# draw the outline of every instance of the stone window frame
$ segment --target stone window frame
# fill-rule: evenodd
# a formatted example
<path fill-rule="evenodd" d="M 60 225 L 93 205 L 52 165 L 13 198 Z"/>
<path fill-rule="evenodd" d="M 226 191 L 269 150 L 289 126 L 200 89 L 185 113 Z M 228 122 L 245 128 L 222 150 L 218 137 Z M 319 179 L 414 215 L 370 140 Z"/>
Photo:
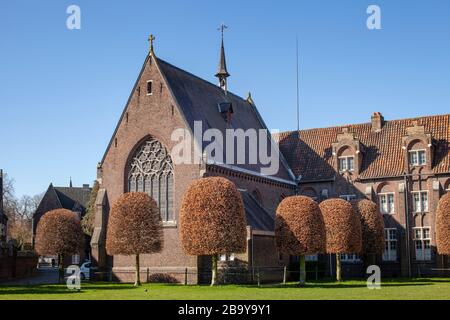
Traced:
<path fill-rule="evenodd" d="M 338 168 L 340 173 L 349 172 L 354 172 L 355 170 L 355 157 L 354 155 L 351 155 L 347 156 L 339 156 L 338 159 Z M 345 158 L 346 168 L 344 169 L 342 169 L 341 160 L 344 160 Z M 351 168 L 349 168 L 350 166 L 350 160 L 351 158 L 352 162 Z"/>
<path fill-rule="evenodd" d="M 415 254 L 415 260 L 418 261 L 431 261 L 431 227 L 429 226 L 425 226 L 421 227 L 414 227 L 413 230 L 413 235 Z M 425 234 L 425 230 L 429 231 L 427 236 L 425 236 Z M 420 255 L 417 254 L 419 254 L 418 250 L 422 250 Z M 419 234 L 416 232 L 420 230 Z M 420 245 L 420 248 L 418 248 L 418 245 Z"/>
<path fill-rule="evenodd" d="M 392 215 L 396 213 L 395 206 L 396 205 L 395 198 L 395 192 L 391 192 L 390 191 L 386 192 L 382 192 L 378 193 L 378 199 L 380 211 L 380 213 L 390 215 Z M 382 197 L 386 197 L 386 204 L 388 208 L 388 212 L 383 209 L 383 204 Z M 388 196 L 392 196 L 392 210 L 389 210 L 389 205 Z"/>
<path fill-rule="evenodd" d="M 422 148 L 420 149 L 416 149 L 408 150 L 408 157 L 409 165 L 413 167 L 422 167 L 427 165 L 427 150 Z M 416 156 L 417 162 L 415 163 L 411 161 L 411 156 L 412 154 L 416 154 Z M 421 157 L 420 158 L 420 154 L 423 154 L 425 159 L 424 160 L 423 162 L 420 161 Z"/>
<path fill-rule="evenodd" d="M 412 199 L 413 212 L 414 214 L 423 213 L 428 213 L 430 209 L 430 201 L 429 194 L 428 190 L 420 190 L 418 191 L 411 191 Z M 415 197 L 418 193 L 419 197 L 419 210 L 416 209 L 418 209 L 416 205 Z M 424 194 L 426 194 L 426 209 L 424 206 L 423 201 L 424 203 L 422 196 Z"/>
<path fill-rule="evenodd" d="M 174 173 L 174 166 L 170 154 L 165 146 L 158 140 L 150 136 L 144 139 L 133 149 L 131 157 L 127 163 L 126 170 L 126 192 L 145 192 L 155 200 L 160 208 L 161 216 L 164 225 L 170 225 L 175 224 Z M 165 207 L 163 211 L 160 207 L 161 202 Z M 157 193 L 158 197 L 154 198 L 154 193 Z"/>
<path fill-rule="evenodd" d="M 147 83 L 146 89 L 147 87 L 147 94 L 145 95 L 149 96 L 153 95 L 153 80 L 149 80 L 145 83 Z M 150 85 L 150 93 L 149 90 L 149 83 Z"/>
<path fill-rule="evenodd" d="M 397 228 L 386 228 L 384 229 L 385 235 L 385 249 L 382 256 L 382 260 L 385 262 L 394 262 L 398 260 L 398 232 Z M 391 231 L 395 231 L 394 236 L 395 234 L 395 237 L 391 237 Z M 390 245 L 394 243 L 395 243 L 395 249 L 392 249 Z M 392 253 L 392 251 L 395 251 L 395 254 Z"/>

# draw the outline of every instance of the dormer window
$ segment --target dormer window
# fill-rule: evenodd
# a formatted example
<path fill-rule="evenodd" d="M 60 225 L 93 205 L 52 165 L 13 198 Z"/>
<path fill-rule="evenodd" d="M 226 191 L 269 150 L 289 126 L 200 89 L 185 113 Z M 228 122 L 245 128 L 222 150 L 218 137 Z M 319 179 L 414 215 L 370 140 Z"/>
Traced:
<path fill-rule="evenodd" d="M 339 171 L 341 172 L 350 171 L 350 172 L 354 171 L 354 156 L 343 156 L 339 157 Z"/>
<path fill-rule="evenodd" d="M 412 150 L 410 151 L 409 152 L 409 161 L 411 166 L 422 166 L 426 165 L 426 150 Z"/>

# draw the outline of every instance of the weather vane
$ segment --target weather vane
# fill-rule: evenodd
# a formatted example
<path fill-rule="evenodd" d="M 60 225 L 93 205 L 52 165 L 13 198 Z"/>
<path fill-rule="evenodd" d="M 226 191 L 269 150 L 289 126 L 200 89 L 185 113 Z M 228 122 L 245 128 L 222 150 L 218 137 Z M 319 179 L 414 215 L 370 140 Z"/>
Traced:
<path fill-rule="evenodd" d="M 228 28 L 228 26 L 227 26 L 223 23 L 222 22 L 221 26 L 216 30 L 221 31 L 222 37 L 223 39 L 224 31 L 224 30 Z"/>

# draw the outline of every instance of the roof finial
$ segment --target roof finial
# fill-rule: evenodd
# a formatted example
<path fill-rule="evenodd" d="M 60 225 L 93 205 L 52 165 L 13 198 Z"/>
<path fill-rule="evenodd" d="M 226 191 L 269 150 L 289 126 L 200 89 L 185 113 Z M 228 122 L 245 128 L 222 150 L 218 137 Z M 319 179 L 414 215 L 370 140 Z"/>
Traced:
<path fill-rule="evenodd" d="M 255 104 L 250 91 L 248 93 L 247 102 L 253 106 L 255 106 Z"/>
<path fill-rule="evenodd" d="M 73 187 L 72 180 L 71 176 L 70 179 L 69 187 L 72 188 Z"/>
<path fill-rule="evenodd" d="M 217 74 L 214 76 L 218 77 L 219 81 L 219 85 L 225 92 L 226 94 L 227 88 L 227 79 L 230 75 L 227 70 L 226 63 L 224 44 L 224 30 L 228 28 L 225 24 L 222 24 L 218 29 L 221 33 L 222 40 L 221 43 L 221 48 L 219 65 Z"/>
<path fill-rule="evenodd" d="M 149 44 L 150 42 L 149 53 L 153 54 L 154 52 L 154 47 L 153 43 L 156 38 L 153 34 L 150 34 L 149 39 L 148 37 Z"/>

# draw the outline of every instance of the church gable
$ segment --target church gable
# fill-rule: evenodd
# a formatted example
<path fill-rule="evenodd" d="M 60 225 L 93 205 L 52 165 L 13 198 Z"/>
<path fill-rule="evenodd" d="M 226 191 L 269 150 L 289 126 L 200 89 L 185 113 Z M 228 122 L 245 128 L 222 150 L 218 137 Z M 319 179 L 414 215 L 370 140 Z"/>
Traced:
<path fill-rule="evenodd" d="M 172 98 L 164 79 L 159 71 L 154 54 L 149 54 L 145 61 L 122 114 L 102 160 L 102 164 L 107 158 L 108 154 L 113 148 L 117 148 L 120 144 L 126 142 L 128 145 L 133 137 L 137 137 L 136 143 L 146 135 L 151 134 L 162 141 L 166 146 L 170 144 L 170 133 L 174 128 L 185 127 L 184 123 L 181 121 L 180 114 L 175 103 Z M 149 130 L 154 126 L 156 130 Z M 156 124 L 160 124 L 159 128 Z"/>
<path fill-rule="evenodd" d="M 99 176 L 103 185 L 108 191 L 109 200 L 113 200 L 125 191 L 139 191 L 141 176 L 130 171 L 134 158 L 149 141 L 157 141 L 162 150 L 170 152 L 179 141 L 171 141 L 171 136 L 174 130 L 188 128 L 168 85 L 160 70 L 152 50 L 147 57 L 129 98 L 103 159 L 99 167 Z M 199 170 L 198 165 L 180 165 L 175 171 L 180 170 L 180 176 L 199 177 Z M 164 183 L 170 186 L 173 182 L 169 180 Z M 134 180 L 130 180 L 130 174 L 133 175 Z M 130 189 L 131 182 L 135 188 Z M 167 212 L 173 211 L 168 208 Z"/>

